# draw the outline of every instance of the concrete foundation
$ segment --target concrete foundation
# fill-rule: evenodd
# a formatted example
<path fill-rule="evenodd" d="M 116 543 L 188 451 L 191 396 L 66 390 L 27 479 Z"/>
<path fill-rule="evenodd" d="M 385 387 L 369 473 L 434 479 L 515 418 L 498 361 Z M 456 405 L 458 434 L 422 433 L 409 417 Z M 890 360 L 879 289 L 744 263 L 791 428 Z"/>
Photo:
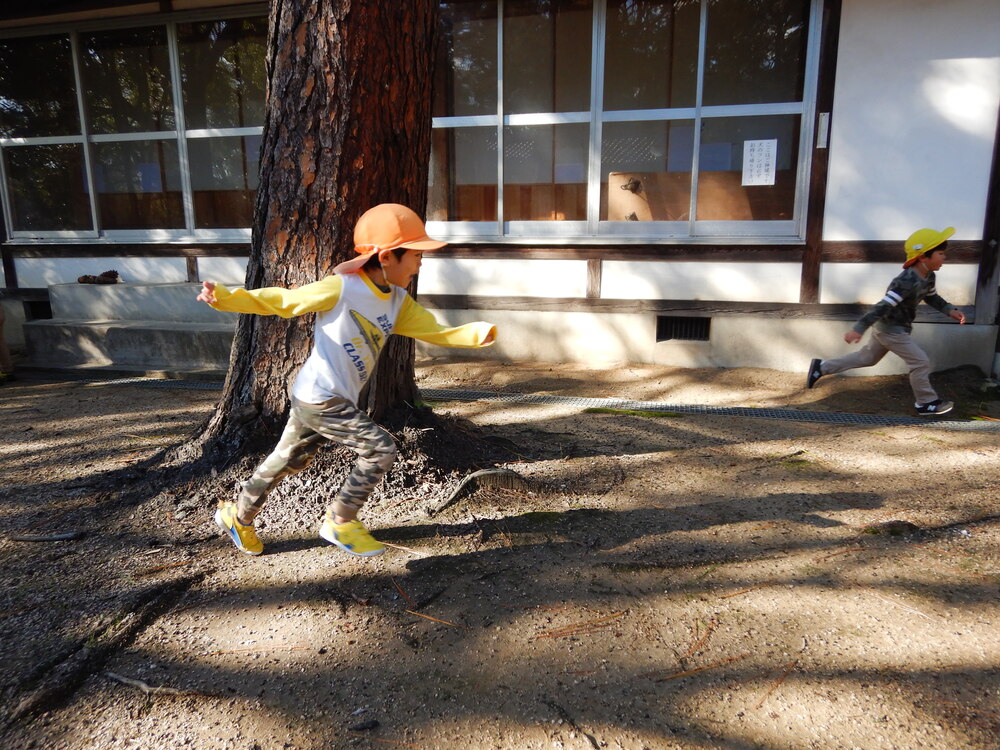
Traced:
<path fill-rule="evenodd" d="M 852 350 L 842 339 L 850 325 L 847 321 L 768 318 L 745 316 L 722 316 L 711 319 L 709 341 L 656 341 L 656 316 L 647 314 L 606 314 L 539 312 L 440 310 L 434 312 L 439 319 L 455 325 L 485 319 L 498 326 L 498 342 L 491 348 L 480 350 L 453 350 L 456 356 L 513 361 L 577 362 L 603 365 L 628 362 L 693 367 L 755 367 L 789 371 L 805 371 L 812 357 L 833 358 Z M 929 354 L 935 371 L 963 365 L 975 365 L 988 374 L 996 372 L 995 351 L 997 326 L 961 325 L 944 321 L 940 323 L 920 323 L 914 326 L 914 338 Z M 875 366 L 843 374 L 855 376 L 904 374 L 906 370 L 900 359 L 890 354 Z M 418 343 L 418 351 L 425 356 L 441 356 L 442 349 Z"/>
<path fill-rule="evenodd" d="M 643 363 L 703 368 L 752 367 L 803 373 L 812 357 L 834 358 L 855 348 L 843 342 L 843 334 L 851 325 L 846 321 L 722 315 L 711 319 L 708 341 L 657 340 L 656 315 L 464 310 L 434 310 L 439 320 L 452 325 L 486 319 L 498 326 L 498 342 L 488 349 L 444 349 L 418 343 L 418 353 L 428 356 L 453 356 L 503 361 L 576 362 L 600 366 L 621 363 Z M 195 299 L 200 285 L 189 283 L 142 285 L 56 285 L 49 288 L 54 319 L 29 322 L 23 326 L 30 362 L 48 367 L 115 366 L 183 371 L 200 370 L 226 371 L 237 315 L 215 311 Z M 996 374 L 1000 361 L 996 354 L 997 326 L 977 325 L 960 326 L 942 317 L 941 323 L 918 323 L 913 337 L 930 355 L 934 371 L 974 364 L 987 374 Z M 874 367 L 850 371 L 847 376 L 904 374 L 906 369 L 898 358 L 890 354 Z"/>

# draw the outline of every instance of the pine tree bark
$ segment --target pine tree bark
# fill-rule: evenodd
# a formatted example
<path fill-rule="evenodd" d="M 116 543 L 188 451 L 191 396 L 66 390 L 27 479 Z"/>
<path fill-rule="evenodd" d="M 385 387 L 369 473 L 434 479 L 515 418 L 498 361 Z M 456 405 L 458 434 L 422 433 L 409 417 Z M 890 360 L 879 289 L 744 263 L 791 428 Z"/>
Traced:
<path fill-rule="evenodd" d="M 259 182 L 246 287 L 296 287 L 327 276 L 338 262 L 353 256 L 353 226 L 362 212 L 381 202 L 403 203 L 422 215 L 426 205 L 431 126 L 431 91 L 437 1 L 375 2 L 360 0 L 272 0 L 269 14 L 266 111 L 261 150 Z M 288 412 L 288 387 L 311 347 L 313 315 L 293 319 L 240 315 L 222 398 L 214 415 L 186 447 L 189 459 L 200 455 L 211 461 L 239 454 L 250 442 L 274 441 Z M 413 341 L 392 336 L 369 389 L 368 407 L 377 419 L 390 406 L 414 399 Z"/>

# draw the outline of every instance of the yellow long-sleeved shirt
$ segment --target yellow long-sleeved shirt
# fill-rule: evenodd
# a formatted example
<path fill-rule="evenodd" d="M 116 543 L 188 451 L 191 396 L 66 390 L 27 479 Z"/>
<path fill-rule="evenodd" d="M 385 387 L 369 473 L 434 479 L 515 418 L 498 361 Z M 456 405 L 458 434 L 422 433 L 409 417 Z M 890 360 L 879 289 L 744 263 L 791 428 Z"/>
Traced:
<path fill-rule="evenodd" d="M 272 287 L 253 290 L 237 289 L 231 290 L 218 283 L 215 288 L 216 303 L 212 306 L 223 311 L 279 316 L 287 318 L 316 312 L 314 342 L 312 351 L 296 378 L 291 392 L 297 399 L 309 403 L 321 403 L 333 397 L 346 398 L 355 403 L 362 387 L 370 375 L 388 335 L 394 333 L 437 345 L 468 348 L 490 346 L 497 335 L 495 326 L 482 321 L 455 327 L 443 326 L 402 288 L 391 286 L 389 292 L 384 292 L 371 282 L 365 274 L 333 275 L 296 289 Z"/>

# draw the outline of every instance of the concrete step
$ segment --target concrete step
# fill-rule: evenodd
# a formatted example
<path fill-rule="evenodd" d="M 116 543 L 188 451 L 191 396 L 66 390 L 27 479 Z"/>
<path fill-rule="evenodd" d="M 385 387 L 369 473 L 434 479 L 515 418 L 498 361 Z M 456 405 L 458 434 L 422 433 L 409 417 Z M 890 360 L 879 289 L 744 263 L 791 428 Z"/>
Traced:
<path fill-rule="evenodd" d="M 35 368 L 75 368 L 79 367 L 132 368 L 137 371 L 194 372 L 201 371 L 226 372 L 237 316 L 230 316 L 229 322 L 178 322 L 170 320 L 81 320 L 57 318 L 31 321 L 24 324 L 26 351 L 25 365 Z"/>
<path fill-rule="evenodd" d="M 235 318 L 234 314 L 220 312 L 195 299 L 202 285 L 195 283 L 134 284 L 114 284 L 106 285 L 73 283 L 50 285 L 49 297 L 53 318 L 86 321 L 128 320 L 139 321 L 165 321 L 203 323 L 231 323 Z"/>

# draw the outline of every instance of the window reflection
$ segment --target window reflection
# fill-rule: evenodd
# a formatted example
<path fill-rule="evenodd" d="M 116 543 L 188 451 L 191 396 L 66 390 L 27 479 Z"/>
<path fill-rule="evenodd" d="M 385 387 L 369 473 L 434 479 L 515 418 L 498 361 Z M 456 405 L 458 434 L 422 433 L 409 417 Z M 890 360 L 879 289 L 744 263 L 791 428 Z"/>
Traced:
<path fill-rule="evenodd" d="M 497 221 L 497 145 L 496 128 L 492 127 L 437 129 L 433 130 L 427 217 L 431 220 L 444 221 Z"/>
<path fill-rule="evenodd" d="M 590 109 L 590 77 L 592 37 L 592 3 L 588 0 L 508 0 L 504 4 L 504 111 L 509 114 L 520 113 L 584 111 Z"/>
<path fill-rule="evenodd" d="M 255 195 L 258 184 L 258 163 L 261 137 L 255 136 L 193 139 L 188 142 L 189 165 L 195 216 L 195 227 L 202 228 L 246 227 L 252 224 Z"/>
<path fill-rule="evenodd" d="M 0 39 L 0 136 L 11 137 L 75 135 L 80 133 L 79 118 L 69 36 L 60 36 L 13 39 Z"/>
<path fill-rule="evenodd" d="M 438 79 L 435 86 L 434 116 L 457 116 L 495 114 L 497 105 L 497 0 L 485 0 L 481 2 L 447 1 L 440 3 Z"/>
<path fill-rule="evenodd" d="M 179 51 L 183 89 L 185 124 L 188 129 L 199 129 L 262 126 L 264 121 L 265 86 L 266 80 L 265 65 L 267 22 L 262 18 L 182 24 L 178 26 Z"/>
<path fill-rule="evenodd" d="M 703 105 L 769 103 L 802 100 L 804 85 L 804 63 L 806 48 L 809 7 L 807 0 L 713 0 L 708 6 Z"/>
<path fill-rule="evenodd" d="M 609 0 L 605 60 L 604 109 L 611 110 L 649 109 L 694 106 L 696 97 L 699 14 L 699 4 L 690 0 Z"/>
<path fill-rule="evenodd" d="M 12 221 L 11 231 L 64 231 L 93 229 L 89 201 L 87 196 L 82 146 L 78 144 L 21 146 L 4 149 L 4 154 L 9 190 Z"/>
<path fill-rule="evenodd" d="M 589 126 L 582 124 L 567 125 L 508 127 L 504 129 L 504 221 L 586 220 L 586 203 Z"/>
<path fill-rule="evenodd" d="M 94 175 L 100 221 L 103 229 L 111 230 L 181 228 L 185 226 L 181 190 L 177 143 L 169 140 L 94 143 Z"/>
<path fill-rule="evenodd" d="M 99 32 L 81 36 L 83 69 L 83 82 L 90 129 L 94 133 L 152 132 L 176 129 L 175 121 L 165 26 Z"/>

